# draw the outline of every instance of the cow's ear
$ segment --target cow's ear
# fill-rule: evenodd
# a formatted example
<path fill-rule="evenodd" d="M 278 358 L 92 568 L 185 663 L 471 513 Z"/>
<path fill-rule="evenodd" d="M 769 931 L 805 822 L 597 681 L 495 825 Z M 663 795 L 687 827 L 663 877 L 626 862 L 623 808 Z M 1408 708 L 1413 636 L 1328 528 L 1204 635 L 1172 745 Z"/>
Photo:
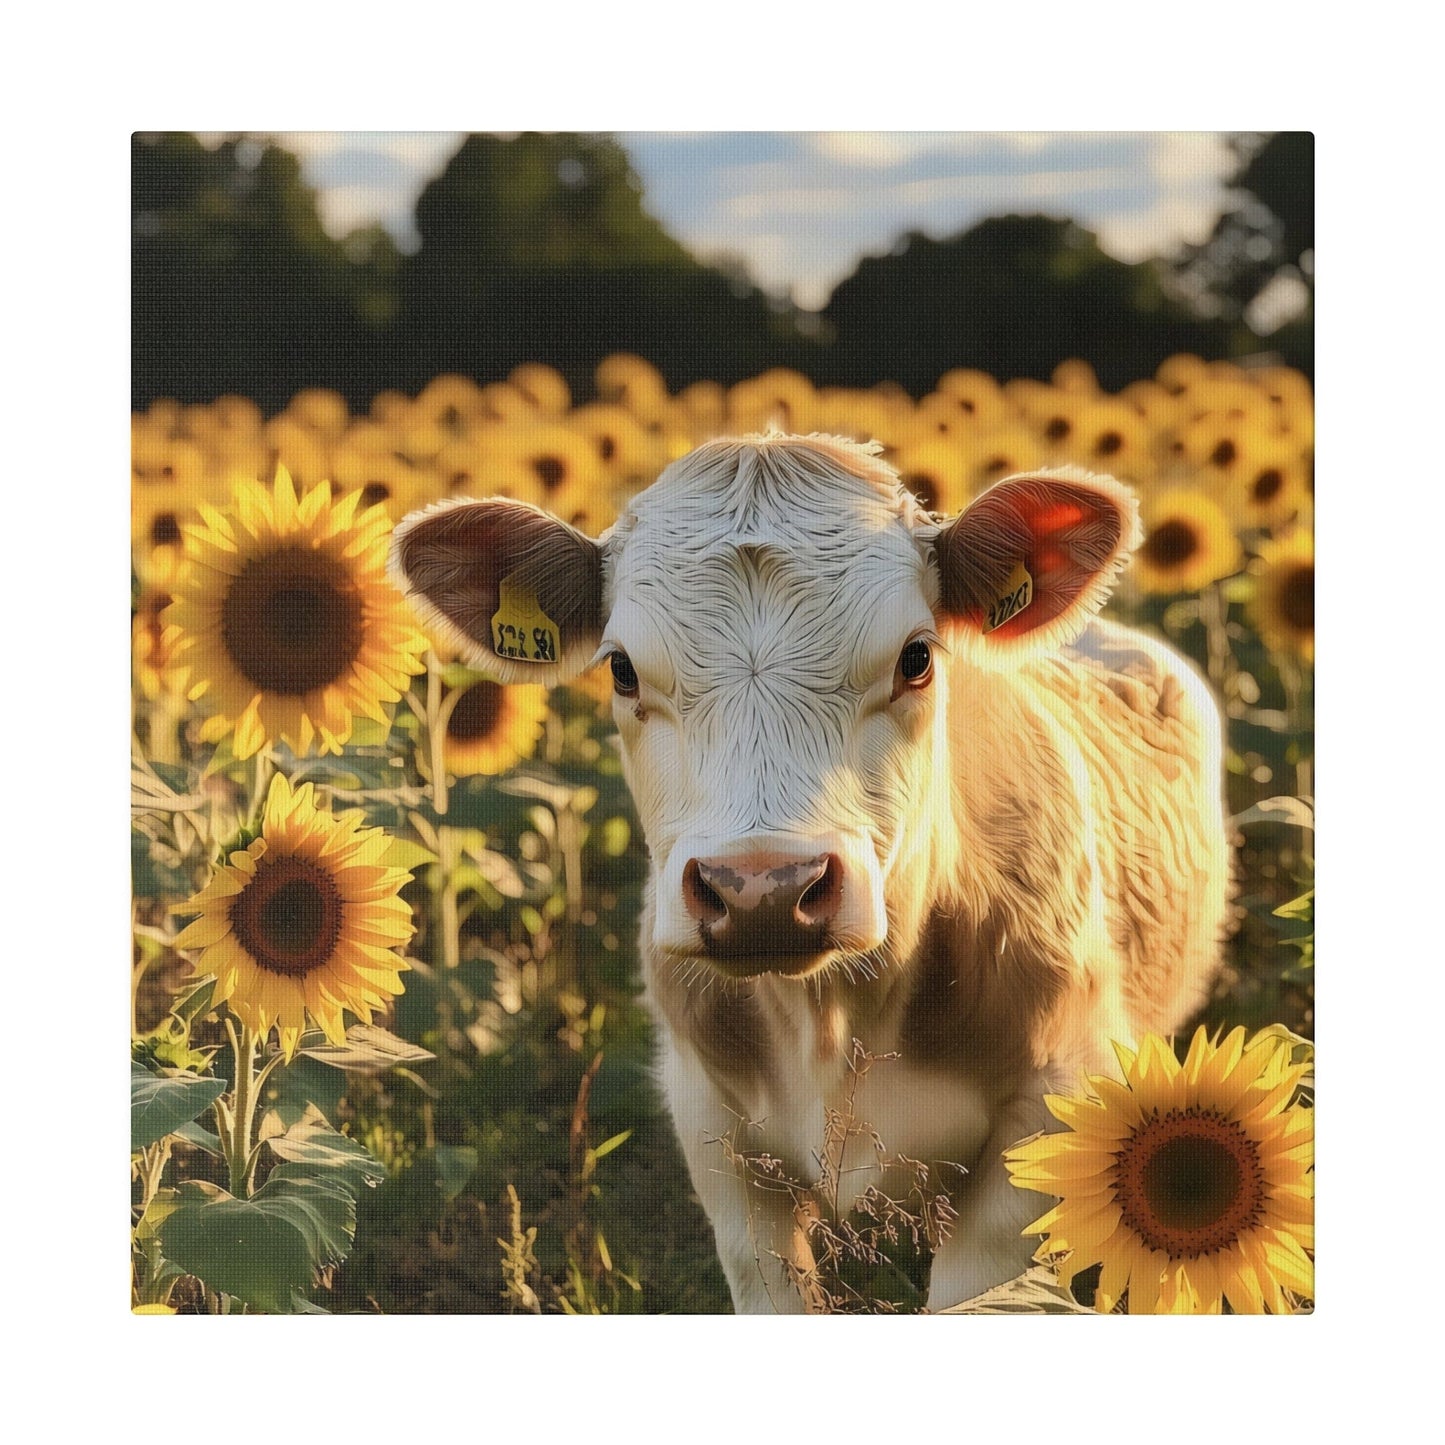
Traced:
<path fill-rule="evenodd" d="M 405 593 L 425 626 L 437 637 L 455 645 L 469 664 L 488 670 L 505 682 L 555 683 L 570 680 L 589 665 L 599 644 L 602 630 L 602 548 L 597 541 L 538 508 L 508 499 L 448 499 L 408 516 L 395 528 L 389 563 L 390 576 Z"/>
<path fill-rule="evenodd" d="M 1078 468 L 1063 468 L 1009 478 L 996 484 L 938 532 L 934 545 L 939 581 L 939 610 L 949 631 L 980 659 L 1037 654 L 1074 639 L 1105 601 L 1117 575 L 1140 540 L 1137 504 L 1130 491 L 1111 478 L 1090 474 Z"/>

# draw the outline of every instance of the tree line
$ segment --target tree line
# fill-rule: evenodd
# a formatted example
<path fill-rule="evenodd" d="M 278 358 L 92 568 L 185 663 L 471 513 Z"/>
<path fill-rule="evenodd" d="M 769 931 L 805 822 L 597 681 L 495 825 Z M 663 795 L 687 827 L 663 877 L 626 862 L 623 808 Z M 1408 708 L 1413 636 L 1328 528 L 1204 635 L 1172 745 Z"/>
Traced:
<path fill-rule="evenodd" d="M 195 402 L 239 392 L 273 412 L 304 386 L 332 387 L 359 410 L 385 388 L 414 393 L 444 371 L 494 381 L 523 361 L 542 361 L 562 372 L 578 400 L 589 398 L 597 361 L 619 351 L 646 356 L 673 390 L 703 378 L 730 384 L 776 365 L 794 368 L 821 385 L 869 386 L 889 380 L 920 396 L 951 367 L 974 367 L 998 377 L 1047 379 L 1060 360 L 1089 360 L 1106 389 L 1117 389 L 1180 351 L 1224 359 L 1265 351 L 1312 372 L 1312 313 L 1263 338 L 1251 330 L 1251 303 L 1281 273 L 1313 282 L 1313 139 L 1306 132 L 1238 137 L 1237 200 L 1207 241 L 1169 262 L 1124 263 L 1105 254 L 1091 233 L 1066 218 L 1036 215 L 993 218 L 945 240 L 909 233 L 884 257 L 864 259 L 817 316 L 799 312 L 756 289 L 741 269 L 702 264 L 645 211 L 642 187 L 621 146 L 605 136 L 527 133 L 508 139 L 472 134 L 417 202 L 417 251 L 404 256 L 379 226 L 337 240 L 326 233 L 296 157 L 278 146 L 238 137 L 211 149 L 184 132 L 133 136 L 133 408 L 163 397 Z"/>

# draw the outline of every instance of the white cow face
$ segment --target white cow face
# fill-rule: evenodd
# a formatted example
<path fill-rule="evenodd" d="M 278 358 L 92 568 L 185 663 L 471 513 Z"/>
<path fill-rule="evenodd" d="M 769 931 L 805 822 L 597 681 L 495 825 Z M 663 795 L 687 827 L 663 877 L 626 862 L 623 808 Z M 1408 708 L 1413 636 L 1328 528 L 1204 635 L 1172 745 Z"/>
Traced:
<path fill-rule="evenodd" d="M 1030 643 L 1046 646 L 1098 604 L 1134 526 L 1121 488 L 1076 474 L 1028 478 L 995 489 L 949 527 L 925 516 L 872 449 L 830 439 L 769 436 L 709 443 L 664 472 L 599 543 L 523 504 L 501 501 L 440 504 L 398 527 L 392 568 L 425 616 L 506 680 L 568 677 L 592 661 L 610 668 L 623 762 L 653 858 L 652 945 L 666 953 L 706 957 L 721 973 L 805 975 L 836 961 L 865 958 L 888 945 L 902 899 L 950 856 L 947 689 L 965 680 L 949 657 L 991 666 Z M 506 617 L 525 611 L 538 655 L 516 656 Z"/>

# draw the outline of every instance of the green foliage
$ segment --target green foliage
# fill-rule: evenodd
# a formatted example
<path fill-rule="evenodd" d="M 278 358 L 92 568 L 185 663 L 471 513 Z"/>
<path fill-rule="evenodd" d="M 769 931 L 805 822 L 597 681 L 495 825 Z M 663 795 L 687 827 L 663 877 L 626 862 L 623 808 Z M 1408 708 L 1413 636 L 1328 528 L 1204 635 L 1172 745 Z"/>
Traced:
<path fill-rule="evenodd" d="M 247 1199 L 239 1199 L 214 1184 L 194 1179 L 159 1194 L 147 1214 L 164 1258 L 178 1269 L 203 1281 L 210 1288 L 263 1311 L 285 1313 L 305 1307 L 304 1293 L 313 1287 L 318 1271 L 343 1259 L 351 1247 L 356 1227 L 356 1196 L 363 1187 L 376 1184 L 385 1172 L 363 1147 L 335 1132 L 314 1109 L 284 1134 L 268 1141 L 269 1148 L 286 1162 L 275 1167 L 264 1185 Z"/>
<path fill-rule="evenodd" d="M 377 1026 L 356 1024 L 348 1029 L 344 1045 L 332 1045 L 317 1031 L 317 1040 L 309 1043 L 304 1036 L 298 1054 L 346 1071 L 374 1073 L 398 1066 L 427 1062 L 435 1058 L 434 1054 Z"/>
<path fill-rule="evenodd" d="M 195 1120 L 225 1091 L 224 1081 L 214 1079 L 161 1077 L 151 1073 L 142 1064 L 132 1063 L 131 1146 L 133 1152 L 142 1150 Z"/>

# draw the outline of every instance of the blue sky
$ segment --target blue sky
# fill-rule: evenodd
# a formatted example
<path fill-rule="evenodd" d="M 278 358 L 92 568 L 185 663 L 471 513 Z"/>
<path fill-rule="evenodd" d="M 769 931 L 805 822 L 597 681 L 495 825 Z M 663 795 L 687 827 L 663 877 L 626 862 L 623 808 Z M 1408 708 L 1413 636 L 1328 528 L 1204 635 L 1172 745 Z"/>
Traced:
<path fill-rule="evenodd" d="M 718 132 L 618 132 L 645 187 L 645 204 L 670 232 L 701 257 L 738 256 L 759 286 L 816 310 L 864 255 L 885 253 L 901 233 L 914 228 L 939 238 L 953 234 L 989 215 L 1039 212 L 1071 216 L 1098 234 L 1104 247 L 1124 261 L 1169 254 L 1182 244 L 1205 238 L 1222 206 L 1233 159 L 1223 134 L 1211 132 Z M 306 180 L 317 189 L 323 219 L 334 235 L 379 220 L 406 246 L 415 242 L 410 213 L 420 190 L 444 165 L 462 138 L 458 132 L 282 132 L 275 138 L 302 157 Z"/>

